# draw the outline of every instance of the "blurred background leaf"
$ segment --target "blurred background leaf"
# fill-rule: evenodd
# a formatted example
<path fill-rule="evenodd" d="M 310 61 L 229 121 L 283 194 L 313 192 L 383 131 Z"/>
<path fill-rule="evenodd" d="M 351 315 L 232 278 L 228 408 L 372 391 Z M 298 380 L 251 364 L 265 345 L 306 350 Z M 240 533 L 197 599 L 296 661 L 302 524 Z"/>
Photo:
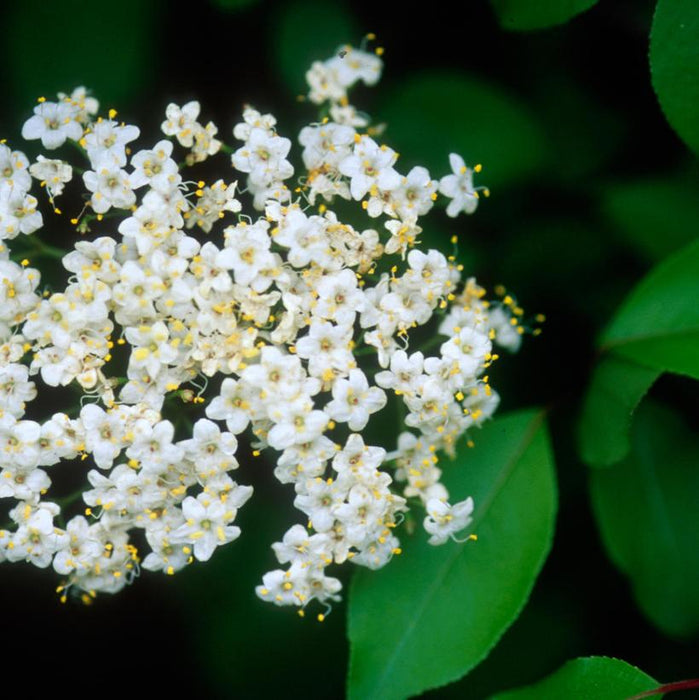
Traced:
<path fill-rule="evenodd" d="M 402 156 L 398 163 L 405 172 L 418 163 L 427 167 L 435 178 L 451 173 L 448 156 L 452 151 L 462 155 L 468 165 L 483 164 L 484 172 L 476 177 L 476 184 L 487 183 L 488 187 L 496 188 L 515 183 L 533 175 L 547 163 L 548 146 L 545 134 L 532 113 L 512 95 L 495 84 L 464 74 L 449 72 L 425 72 L 408 77 L 391 90 L 383 91 L 375 118 L 388 124 L 385 137 Z"/>
<path fill-rule="evenodd" d="M 475 449 L 460 451 L 456 464 L 444 464 L 444 476 L 454 503 L 472 494 L 475 502 L 474 521 L 467 531 L 478 534 L 478 542 L 464 544 L 448 543 L 440 547 L 429 546 L 423 533 L 402 537 L 403 554 L 381 571 L 357 571 L 353 579 L 349 605 L 349 636 L 351 644 L 349 682 L 349 698 L 402 698 L 457 679 L 481 661 L 522 609 L 550 547 L 557 499 L 551 450 L 542 412 L 525 411 L 499 417 L 477 434 Z M 513 537 L 519 544 L 512 547 Z"/>
<path fill-rule="evenodd" d="M 636 600 L 643 611 L 664 633 L 686 638 L 699 633 L 699 530 L 697 526 L 697 505 L 699 501 L 699 439 L 677 413 L 660 404 L 647 400 L 637 410 L 632 429 L 632 450 L 626 459 L 609 469 L 591 471 L 591 497 L 599 528 L 610 557 L 617 567 L 630 578 Z"/>
<path fill-rule="evenodd" d="M 542 29 L 565 22 L 596 4 L 599 0 L 490 0 L 503 29 L 520 31 Z"/>
<path fill-rule="evenodd" d="M 658 261 L 688 244 L 699 236 L 699 175 L 696 170 L 682 171 L 678 173 L 641 179 L 611 183 L 603 189 L 602 206 L 605 213 L 618 229 L 624 240 L 649 262 Z"/>
<path fill-rule="evenodd" d="M 658 0 L 652 26 L 650 49 L 650 63 L 652 82 L 664 114 L 672 126 L 695 154 L 699 154 L 699 4 L 682 0 Z"/>
<path fill-rule="evenodd" d="M 158 0 L 126 0 L 114 5 L 92 5 L 76 0 L 61 0 L 60 4 L 39 0 L 27 0 L 9 4 L 4 23 L 5 40 L 3 44 L 5 60 L 12 68 L 7 71 L 9 95 L 28 114 L 31 106 L 40 95 L 52 100 L 59 91 L 69 93 L 79 85 L 89 88 L 98 98 L 103 108 L 121 106 L 138 95 L 142 95 L 155 79 L 162 54 L 159 27 L 163 4 Z"/>
<path fill-rule="evenodd" d="M 364 34 L 348 6 L 341 2 L 334 3 L 330 12 L 327 3 L 316 0 L 295 0 L 284 4 L 276 10 L 272 24 L 273 28 L 270 33 L 271 51 L 275 65 L 284 84 L 295 95 L 305 95 L 309 90 L 304 76 L 314 61 L 324 61 L 345 44 L 357 45 Z"/>
<path fill-rule="evenodd" d="M 584 402 L 579 430 L 580 452 L 582 460 L 592 467 L 609 466 L 624 458 L 630 449 L 630 431 L 633 413 L 643 397 L 661 373 L 660 370 L 644 367 L 624 358 L 618 357 L 612 354 L 601 359 L 594 371 Z"/>
<path fill-rule="evenodd" d="M 683 374 L 699 379 L 699 266 L 699 239 L 656 266 L 632 291 L 622 305 L 601 338 L 601 346 L 604 351 L 610 351 L 651 368 Z"/>
<path fill-rule="evenodd" d="M 564 698 L 588 698 L 596 700 L 626 700 L 633 695 L 657 688 L 659 684 L 645 673 L 625 662 L 618 659 L 599 657 L 572 659 L 552 675 L 531 686 L 511 691 L 494 696 L 493 700 L 558 700 Z"/>

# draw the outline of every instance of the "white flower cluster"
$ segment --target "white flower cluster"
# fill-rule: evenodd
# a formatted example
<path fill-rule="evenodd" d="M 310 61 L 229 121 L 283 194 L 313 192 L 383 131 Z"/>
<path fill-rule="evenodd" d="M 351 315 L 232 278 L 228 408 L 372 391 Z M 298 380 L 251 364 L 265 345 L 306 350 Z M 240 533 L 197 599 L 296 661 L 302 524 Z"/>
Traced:
<path fill-rule="evenodd" d="M 161 129 L 169 139 L 132 153 L 139 128 L 97 116 L 98 104 L 81 89 L 54 102 L 41 101 L 22 133 L 52 151 L 72 139 L 85 157 L 81 170 L 40 154 L 32 165 L 24 154 L 0 144 L 0 468 L 0 504 L 9 502 L 8 522 L 0 532 L 0 559 L 52 567 L 66 579 L 60 590 L 80 591 L 84 598 L 121 589 L 143 568 L 171 574 L 240 536 L 235 515 L 253 491 L 232 479 L 240 439 L 268 455 L 280 483 L 292 484 L 304 524 L 294 524 L 273 548 L 281 567 L 266 574 L 256 593 L 273 604 L 299 606 L 337 599 L 341 584 L 325 570 L 346 561 L 371 568 L 383 567 L 400 549 L 395 532 L 411 502 L 422 505 L 431 544 L 441 544 L 471 523 L 472 499 L 451 506 L 438 463 L 441 451 L 453 455 L 457 439 L 492 415 L 499 401 L 483 373 L 495 358 L 493 341 L 516 350 L 522 332 L 521 311 L 510 297 L 491 305 L 473 280 L 461 281 L 461 267 L 438 251 L 417 249 L 418 219 L 431 209 L 439 191 L 453 198 L 446 213 L 472 212 L 477 201 L 470 171 L 458 155 L 450 155 L 454 173 L 434 182 L 424 167 L 400 174 L 395 152 L 360 130 L 367 125 L 347 100 L 347 89 L 359 79 L 373 85 L 381 73 L 378 56 L 348 46 L 326 63 L 315 63 L 308 75 L 313 103 L 329 102 L 333 120 L 307 126 L 299 134 L 306 173 L 292 192 L 285 183 L 295 172 L 288 158 L 292 141 L 277 135 L 275 119 L 247 107 L 233 133 L 244 145 L 230 150 L 233 168 L 246 175 L 246 193 L 261 216 L 244 216 L 236 181 L 185 182 L 173 157 L 173 147 L 186 148 L 184 163 L 195 164 L 220 150 L 216 126 L 198 124 L 199 104 L 169 105 Z M 34 176 L 44 186 L 52 204 L 81 171 L 87 209 L 71 221 L 82 232 L 97 227 L 103 235 L 78 242 L 61 260 L 70 277 L 64 291 L 39 293 L 40 272 L 12 259 L 6 241 L 43 227 L 37 199 L 29 193 Z M 39 378 L 47 387 L 77 386 L 84 392 L 80 410 L 34 420 L 25 417 Z M 390 399 L 404 415 L 405 428 L 387 448 L 366 444 L 361 432 Z M 362 203 L 359 212 L 382 224 L 365 230 L 341 221 L 327 206 L 337 197 Z M 183 439 L 166 415 L 181 398 L 207 406 Z M 75 500 L 51 497 L 60 463 L 85 480 Z M 205 398 L 192 388 L 215 378 Z"/>

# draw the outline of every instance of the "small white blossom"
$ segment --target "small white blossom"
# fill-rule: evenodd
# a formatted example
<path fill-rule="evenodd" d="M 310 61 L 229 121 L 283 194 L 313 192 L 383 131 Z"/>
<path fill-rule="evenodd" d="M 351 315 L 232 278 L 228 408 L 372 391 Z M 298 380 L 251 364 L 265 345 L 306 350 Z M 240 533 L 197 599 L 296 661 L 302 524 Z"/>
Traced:
<path fill-rule="evenodd" d="M 473 500 L 469 498 L 452 506 L 441 500 L 434 498 L 428 501 L 426 505 L 427 516 L 424 520 L 424 528 L 431 536 L 427 542 L 436 546 L 442 544 L 469 525 L 472 521 L 471 515 L 474 507 Z"/>
<path fill-rule="evenodd" d="M 439 192 L 452 199 L 447 208 L 447 215 L 454 218 L 462 211 L 468 214 L 473 213 L 477 207 L 479 196 L 473 185 L 473 171 L 465 165 L 463 158 L 457 154 L 451 153 L 449 159 L 453 174 L 442 177 L 439 184 Z"/>

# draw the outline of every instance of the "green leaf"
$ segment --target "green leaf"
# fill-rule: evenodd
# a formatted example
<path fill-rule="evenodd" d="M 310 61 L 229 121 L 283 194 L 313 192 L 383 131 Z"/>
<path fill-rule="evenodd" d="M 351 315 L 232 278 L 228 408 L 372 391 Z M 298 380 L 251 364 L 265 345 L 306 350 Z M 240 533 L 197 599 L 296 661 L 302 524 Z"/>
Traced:
<path fill-rule="evenodd" d="M 295 95 L 308 93 L 308 88 L 304 76 L 311 66 L 312 62 L 318 60 L 323 61 L 329 58 L 344 44 L 356 44 L 362 35 L 352 14 L 343 2 L 333 2 L 331 9 L 328 3 L 317 0 L 299 0 L 282 4 L 275 10 L 270 34 L 271 50 L 277 69 L 284 83 Z"/>
<path fill-rule="evenodd" d="M 533 30 L 545 28 L 566 22 L 596 4 L 598 0 L 490 0 L 500 24 L 504 29 L 519 31 Z"/>
<path fill-rule="evenodd" d="M 477 438 L 476 448 L 459 453 L 456 464 L 445 466 L 445 479 L 455 502 L 472 494 L 476 507 L 470 531 L 477 534 L 478 542 L 461 544 L 450 542 L 441 547 L 430 546 L 423 531 L 402 538 L 404 553 L 380 571 L 356 571 L 352 584 L 349 603 L 349 635 L 351 646 L 349 680 L 349 698 L 386 700 L 405 697 L 458 679 L 481 661 L 519 614 L 530 593 L 551 545 L 557 499 L 552 454 L 542 412 L 524 411 L 504 416 L 485 426 Z"/>
<path fill-rule="evenodd" d="M 630 578 L 636 600 L 649 619 L 666 634 L 682 637 L 696 635 L 699 631 L 699 531 L 697 525 L 697 506 L 699 499 L 699 440 L 677 414 L 666 407 L 647 401 L 638 409 L 632 431 L 632 450 L 627 458 L 609 470 L 596 470 L 591 477 L 591 498 L 603 541 L 612 560 Z"/>
<path fill-rule="evenodd" d="M 536 684 L 496 695 L 492 700 L 559 700 L 563 698 L 579 699 L 592 698 L 596 700 L 626 700 L 632 695 L 657 688 L 659 684 L 645 673 L 623 661 L 604 657 L 589 657 L 571 660 L 551 675 Z M 658 694 L 655 698 L 662 698 Z"/>
<path fill-rule="evenodd" d="M 699 239 L 654 268 L 629 295 L 602 337 L 602 350 L 609 351 L 653 369 L 684 374 L 699 379 L 699 276 Z"/>
<path fill-rule="evenodd" d="M 391 147 L 406 154 L 406 163 L 398 161 L 402 173 L 414 165 L 425 165 L 436 178 L 450 172 L 448 156 L 451 152 L 460 153 L 469 165 L 482 164 L 484 169 L 476 184 L 486 184 L 493 189 L 527 178 L 545 165 L 548 145 L 545 135 L 536 119 L 526 106 L 498 86 L 461 73 L 430 71 L 408 78 L 392 90 L 383 93 L 381 105 L 377 111 L 377 120 L 387 122 L 386 141 Z"/>
<path fill-rule="evenodd" d="M 699 4 L 684 0 L 658 0 L 652 26 L 650 42 L 650 62 L 652 83 L 663 111 L 671 126 L 695 153 L 699 155 Z"/>
<path fill-rule="evenodd" d="M 629 434 L 633 413 L 643 397 L 661 373 L 660 370 L 647 368 L 620 357 L 610 355 L 603 358 L 595 369 L 583 407 L 579 430 L 579 440 L 581 459 L 592 467 L 609 466 L 624 458 L 630 449 Z"/>
<path fill-rule="evenodd" d="M 13 92 L 19 103 L 29 105 L 41 95 L 52 101 L 58 91 L 70 93 L 74 87 L 82 85 L 93 91 L 103 106 L 110 107 L 119 105 L 145 88 L 154 74 L 154 68 L 159 49 L 156 21 L 160 3 L 137 0 L 123 0 L 116 9 L 101 11 L 78 0 L 63 0 L 59 3 L 40 0 L 26 0 L 20 3 L 12 3 L 4 26 L 6 55 L 12 67 L 10 74 Z M 44 46 L 49 53 L 45 60 L 38 61 L 37 46 Z"/>
<path fill-rule="evenodd" d="M 696 176 L 678 176 L 639 180 L 606 186 L 603 195 L 603 210 L 617 227 L 624 238 L 648 260 L 658 261 L 694 240 L 699 232 L 699 183 Z"/>

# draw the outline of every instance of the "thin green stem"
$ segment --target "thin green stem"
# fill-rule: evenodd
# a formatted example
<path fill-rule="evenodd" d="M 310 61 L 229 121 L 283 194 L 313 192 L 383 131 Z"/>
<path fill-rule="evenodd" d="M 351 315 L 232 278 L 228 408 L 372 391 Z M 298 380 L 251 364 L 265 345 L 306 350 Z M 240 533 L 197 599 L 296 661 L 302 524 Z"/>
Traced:
<path fill-rule="evenodd" d="M 46 257 L 61 260 L 68 252 L 68 251 L 46 243 L 40 240 L 39 238 L 32 236 L 30 240 L 34 249 L 32 252 L 35 256 Z"/>

